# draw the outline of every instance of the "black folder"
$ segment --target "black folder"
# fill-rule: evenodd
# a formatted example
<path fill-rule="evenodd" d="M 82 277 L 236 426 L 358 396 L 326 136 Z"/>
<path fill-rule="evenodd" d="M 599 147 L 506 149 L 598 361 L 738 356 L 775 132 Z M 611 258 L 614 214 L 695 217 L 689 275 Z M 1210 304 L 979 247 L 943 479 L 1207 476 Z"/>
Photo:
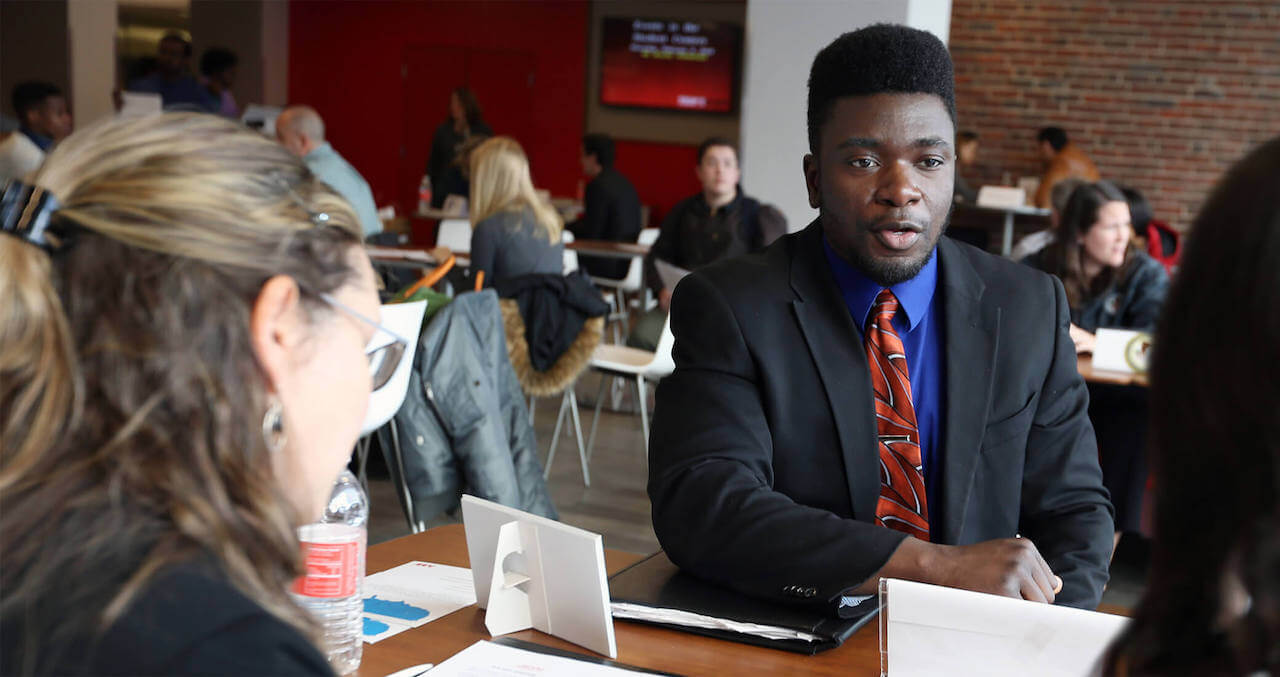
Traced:
<path fill-rule="evenodd" d="M 834 607 L 828 613 L 763 601 L 682 573 L 664 552 L 660 551 L 610 577 L 609 585 L 612 602 L 691 612 L 715 618 L 780 627 L 817 636 L 818 640 L 792 639 L 777 639 L 722 629 L 712 629 L 625 618 L 618 619 L 650 624 L 702 635 L 811 655 L 838 646 L 874 616 L 878 610 L 878 599 L 874 595 L 856 607 L 842 609 L 838 616 Z"/>

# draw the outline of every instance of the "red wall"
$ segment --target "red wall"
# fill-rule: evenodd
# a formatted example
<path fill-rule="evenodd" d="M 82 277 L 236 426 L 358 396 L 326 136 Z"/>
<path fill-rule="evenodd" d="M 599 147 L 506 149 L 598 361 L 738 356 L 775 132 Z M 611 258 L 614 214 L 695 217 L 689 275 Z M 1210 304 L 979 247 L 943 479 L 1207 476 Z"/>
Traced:
<path fill-rule="evenodd" d="M 697 146 L 691 146 L 644 142 L 615 139 L 615 168 L 632 181 L 643 204 L 650 206 L 649 223 L 641 225 L 656 227 L 661 225 L 662 218 L 678 202 L 700 191 L 701 187 L 694 173 L 697 157 Z"/>
<path fill-rule="evenodd" d="M 581 171 L 579 156 L 584 120 L 585 61 L 589 5 L 584 2 L 527 2 L 491 0 L 415 2 L 290 2 L 289 101 L 313 105 L 326 120 L 327 136 L 337 150 L 367 178 L 379 205 L 396 200 L 406 124 L 420 124 L 432 130 L 446 118 L 447 100 L 441 100 L 436 108 L 411 112 L 419 121 L 406 120 L 402 66 L 407 46 L 529 51 L 534 61 L 534 82 L 527 137 L 519 139 L 529 156 L 535 183 L 557 195 L 575 195 Z M 426 156 L 405 159 L 414 166 L 426 167 Z"/>

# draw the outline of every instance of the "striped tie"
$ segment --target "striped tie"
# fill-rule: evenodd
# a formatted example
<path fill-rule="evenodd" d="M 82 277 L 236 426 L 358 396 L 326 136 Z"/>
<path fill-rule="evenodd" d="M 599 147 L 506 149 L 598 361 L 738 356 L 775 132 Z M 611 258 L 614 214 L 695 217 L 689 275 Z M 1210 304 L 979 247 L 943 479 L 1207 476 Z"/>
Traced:
<path fill-rule="evenodd" d="M 906 359 L 902 342 L 890 322 L 899 308 L 899 301 L 890 289 L 884 289 L 877 295 L 871 316 L 867 320 L 865 339 L 872 386 L 874 390 L 880 464 L 881 489 L 877 507 L 877 524 L 898 530 L 925 541 L 929 540 L 928 506 L 922 468 L 920 442 Z"/>

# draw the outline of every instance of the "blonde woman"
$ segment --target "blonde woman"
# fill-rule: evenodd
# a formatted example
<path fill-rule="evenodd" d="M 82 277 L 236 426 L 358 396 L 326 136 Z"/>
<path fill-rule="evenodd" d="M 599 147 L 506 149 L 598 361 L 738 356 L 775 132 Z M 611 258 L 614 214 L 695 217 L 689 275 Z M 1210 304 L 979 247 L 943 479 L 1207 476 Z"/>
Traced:
<path fill-rule="evenodd" d="M 397 361 L 397 350 L 364 351 L 379 330 L 375 281 L 352 209 L 277 143 L 212 115 L 170 114 L 132 121 L 114 121 L 78 132 L 62 142 L 26 186 L 9 184 L 0 213 L 0 599 L 0 674 L 332 674 L 313 642 L 315 627 L 286 591 L 301 570 L 296 526 L 316 519 L 357 438 L 371 389 L 382 380 L 382 366 Z"/>
<path fill-rule="evenodd" d="M 470 165 L 471 181 L 471 221 L 473 230 L 470 254 L 472 276 L 483 271 L 485 286 L 491 286 L 504 280 L 529 274 L 563 274 L 562 221 L 551 205 L 538 198 L 533 187 L 527 157 L 518 142 L 508 137 L 494 137 L 484 142 L 472 152 Z"/>

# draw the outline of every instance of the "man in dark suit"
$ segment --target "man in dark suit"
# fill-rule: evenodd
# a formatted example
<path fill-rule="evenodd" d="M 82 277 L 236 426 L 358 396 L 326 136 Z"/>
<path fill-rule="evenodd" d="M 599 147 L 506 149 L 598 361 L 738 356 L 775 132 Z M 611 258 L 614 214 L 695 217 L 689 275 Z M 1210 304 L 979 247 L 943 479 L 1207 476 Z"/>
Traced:
<path fill-rule="evenodd" d="M 821 215 L 803 231 L 782 238 L 764 252 L 703 267 L 680 282 L 672 302 L 676 371 L 659 386 L 651 444 L 649 491 L 656 534 L 671 558 L 686 571 L 752 595 L 838 611 L 845 596 L 873 593 L 884 576 L 1088 608 L 1096 607 L 1106 580 L 1113 526 L 1087 413 L 1088 398 L 1068 332 L 1068 305 L 1056 279 L 942 237 L 953 196 L 955 122 L 952 65 L 945 46 L 928 32 L 878 24 L 840 37 L 816 56 L 809 79 L 809 154 L 803 160 L 810 201 Z"/>
<path fill-rule="evenodd" d="M 578 239 L 601 240 L 635 243 L 642 227 L 640 221 L 641 207 L 637 192 L 629 180 L 614 168 L 614 144 L 609 136 L 602 134 L 588 134 L 583 138 L 582 161 L 584 173 L 591 178 L 585 189 L 584 200 L 584 213 L 580 219 L 566 226 Z M 629 265 L 628 260 L 580 256 L 581 265 L 591 276 L 620 279 L 626 276 Z"/>

